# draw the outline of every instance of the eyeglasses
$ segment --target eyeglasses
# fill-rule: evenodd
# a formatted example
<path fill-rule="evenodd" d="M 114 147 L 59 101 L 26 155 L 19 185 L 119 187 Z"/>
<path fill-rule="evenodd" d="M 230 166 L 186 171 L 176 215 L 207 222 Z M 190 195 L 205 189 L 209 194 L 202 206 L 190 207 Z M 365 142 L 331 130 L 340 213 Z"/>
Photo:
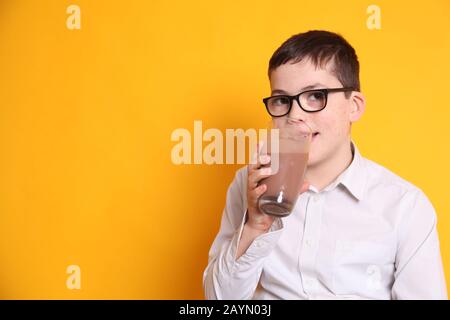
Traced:
<path fill-rule="evenodd" d="M 294 99 L 298 103 L 301 109 L 306 112 L 317 112 L 322 110 L 327 106 L 328 93 L 337 92 L 343 92 L 354 91 L 354 89 L 349 87 L 345 87 L 343 88 L 315 89 L 304 91 L 294 96 L 284 95 L 278 95 L 264 98 L 263 101 L 269 114 L 273 117 L 281 117 L 290 113 Z"/>

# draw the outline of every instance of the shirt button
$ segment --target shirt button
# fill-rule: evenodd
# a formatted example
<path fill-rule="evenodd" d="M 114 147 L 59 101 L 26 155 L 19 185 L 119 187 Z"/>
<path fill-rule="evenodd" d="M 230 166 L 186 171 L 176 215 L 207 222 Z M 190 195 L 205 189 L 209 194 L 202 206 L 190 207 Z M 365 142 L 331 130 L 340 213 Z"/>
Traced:
<path fill-rule="evenodd" d="M 306 246 L 311 247 L 312 245 L 312 240 L 308 239 L 307 238 L 305 242 Z"/>

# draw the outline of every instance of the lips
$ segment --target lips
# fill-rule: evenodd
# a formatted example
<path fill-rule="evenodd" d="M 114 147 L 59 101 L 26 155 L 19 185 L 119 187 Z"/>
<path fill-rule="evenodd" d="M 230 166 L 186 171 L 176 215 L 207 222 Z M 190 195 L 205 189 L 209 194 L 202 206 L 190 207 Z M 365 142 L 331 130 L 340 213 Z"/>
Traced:
<path fill-rule="evenodd" d="M 314 132 L 312 136 L 313 141 L 319 134 L 319 132 Z"/>

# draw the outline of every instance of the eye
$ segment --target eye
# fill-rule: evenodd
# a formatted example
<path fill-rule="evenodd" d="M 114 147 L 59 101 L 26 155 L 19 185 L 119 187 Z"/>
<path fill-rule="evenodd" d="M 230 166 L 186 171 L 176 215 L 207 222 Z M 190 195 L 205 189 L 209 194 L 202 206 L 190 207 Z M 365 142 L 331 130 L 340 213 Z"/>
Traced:
<path fill-rule="evenodd" d="M 289 103 L 289 99 L 285 96 L 277 96 L 279 97 L 274 97 L 270 99 L 270 105 L 273 106 L 281 106 L 288 105 Z"/>
<path fill-rule="evenodd" d="M 321 91 L 312 91 L 307 94 L 307 100 L 311 102 L 315 102 L 322 101 L 325 99 L 325 96 L 323 92 Z"/>

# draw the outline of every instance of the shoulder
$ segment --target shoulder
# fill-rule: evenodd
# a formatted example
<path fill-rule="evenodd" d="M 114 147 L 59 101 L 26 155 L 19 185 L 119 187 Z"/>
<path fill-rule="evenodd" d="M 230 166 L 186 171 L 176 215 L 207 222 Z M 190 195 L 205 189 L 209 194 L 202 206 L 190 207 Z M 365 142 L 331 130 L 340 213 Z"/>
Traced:
<path fill-rule="evenodd" d="M 367 187 L 368 191 L 382 191 L 388 193 L 387 195 L 395 197 L 396 196 L 401 196 L 407 194 L 419 193 L 423 193 L 420 188 L 419 188 L 409 181 L 402 177 L 385 167 L 367 158 L 363 158 L 363 160 L 367 175 Z"/>
<path fill-rule="evenodd" d="M 402 212 L 403 216 L 407 216 L 417 212 L 424 218 L 428 220 L 435 220 L 435 211 L 429 199 L 422 189 L 385 167 L 367 158 L 363 158 L 367 174 L 367 178 L 366 191 L 369 198 L 379 203 L 383 203 L 390 208 L 395 208 Z"/>
<path fill-rule="evenodd" d="M 370 182 L 372 182 L 368 184 L 373 186 L 380 185 L 385 187 L 390 186 L 395 187 L 403 191 L 410 191 L 418 188 L 413 184 L 409 181 L 400 176 L 389 169 L 378 163 L 372 160 L 365 158 L 363 158 L 364 163 L 368 176 Z"/>

